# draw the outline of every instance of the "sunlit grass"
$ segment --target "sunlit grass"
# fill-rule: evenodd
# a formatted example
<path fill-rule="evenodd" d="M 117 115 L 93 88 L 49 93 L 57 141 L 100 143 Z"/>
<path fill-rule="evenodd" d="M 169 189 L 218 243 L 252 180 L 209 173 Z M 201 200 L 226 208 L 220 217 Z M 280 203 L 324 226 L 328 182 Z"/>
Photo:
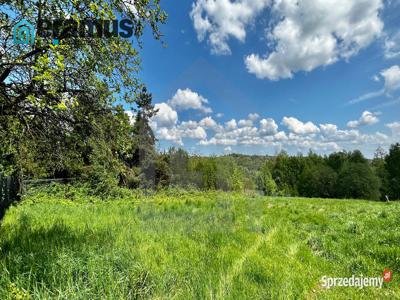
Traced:
<path fill-rule="evenodd" d="M 289 199 L 214 192 L 168 192 L 150 196 L 132 196 L 119 200 L 103 202 L 94 197 L 83 199 L 68 195 L 64 196 L 31 195 L 16 207 L 9 210 L 0 230 L 0 299 L 31 297 L 35 299 L 57 298 L 64 299 L 131 299 L 140 298 L 163 299 L 329 299 L 346 299 L 363 296 L 373 298 L 400 297 L 400 203 L 384 203 L 350 200 Z M 386 267 L 394 272 L 393 281 L 382 289 L 333 288 L 329 290 L 322 288 L 320 280 L 323 275 L 335 277 L 356 275 L 380 276 Z"/>

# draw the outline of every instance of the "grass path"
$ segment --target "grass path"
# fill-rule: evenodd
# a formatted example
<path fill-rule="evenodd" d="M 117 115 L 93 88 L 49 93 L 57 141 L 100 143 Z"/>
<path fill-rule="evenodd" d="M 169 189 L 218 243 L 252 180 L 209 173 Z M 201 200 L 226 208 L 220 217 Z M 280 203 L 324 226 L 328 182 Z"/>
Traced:
<path fill-rule="evenodd" d="M 243 255 L 233 262 L 232 267 L 228 271 L 228 272 L 223 274 L 219 282 L 219 286 L 216 299 L 226 299 L 230 292 L 232 288 L 233 280 L 242 272 L 243 266 L 247 259 L 256 253 L 265 242 L 271 241 L 276 232 L 276 228 L 272 228 L 267 234 L 258 235 L 258 236 L 253 246 L 243 253 Z"/>

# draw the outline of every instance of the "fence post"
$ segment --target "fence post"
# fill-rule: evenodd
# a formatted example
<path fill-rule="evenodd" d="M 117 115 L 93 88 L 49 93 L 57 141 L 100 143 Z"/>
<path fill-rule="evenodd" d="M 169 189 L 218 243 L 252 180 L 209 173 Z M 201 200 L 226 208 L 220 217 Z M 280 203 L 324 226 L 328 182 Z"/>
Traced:
<path fill-rule="evenodd" d="M 4 200 L 3 187 L 3 175 L 4 174 L 0 173 L 0 207 L 2 207 L 2 204 Z"/>
<path fill-rule="evenodd" d="M 8 176 L 4 176 L 1 172 L 0 174 L 0 220 L 2 219 L 6 210 L 12 203 L 18 199 L 18 197 L 20 190 L 19 179 L 17 175 L 15 174 Z"/>

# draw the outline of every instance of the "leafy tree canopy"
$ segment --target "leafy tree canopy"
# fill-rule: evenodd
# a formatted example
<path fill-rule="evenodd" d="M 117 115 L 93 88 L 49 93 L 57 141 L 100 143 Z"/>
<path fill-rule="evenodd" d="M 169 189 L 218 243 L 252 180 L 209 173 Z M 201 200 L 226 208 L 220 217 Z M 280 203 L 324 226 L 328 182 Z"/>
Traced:
<path fill-rule="evenodd" d="M 166 21 L 166 14 L 160 9 L 159 0 L 147 0 L 133 1 L 125 0 L 105 1 L 29 0 L 25 1 L 13 0 L 4 0 L 0 9 L 0 59 L 0 132 L 1 140 L 6 142 L 0 145 L 0 169 L 24 168 L 22 160 L 29 160 L 35 153 L 28 148 L 39 149 L 38 144 L 45 145 L 52 150 L 42 152 L 42 156 L 49 153 L 60 153 L 74 143 L 81 147 L 88 149 L 89 135 L 95 131 L 95 127 L 105 122 L 97 120 L 103 116 L 117 116 L 125 125 L 127 120 L 122 120 L 115 103 L 132 103 L 133 107 L 140 106 L 143 84 L 139 81 L 141 37 L 146 27 L 150 28 L 155 38 L 160 40 L 161 34 L 158 26 Z M 37 34 L 34 45 L 17 45 L 13 43 L 12 30 L 13 26 L 23 19 L 35 25 L 36 32 L 41 32 L 45 20 L 58 19 L 69 19 L 79 22 L 86 19 L 102 19 L 129 18 L 133 23 L 133 39 L 125 39 L 121 37 L 91 38 L 75 36 L 64 37 L 61 32 L 59 45 L 52 45 L 52 36 L 44 37 Z M 78 159 L 87 160 L 85 156 Z M 50 161 L 58 161 L 56 157 Z"/>

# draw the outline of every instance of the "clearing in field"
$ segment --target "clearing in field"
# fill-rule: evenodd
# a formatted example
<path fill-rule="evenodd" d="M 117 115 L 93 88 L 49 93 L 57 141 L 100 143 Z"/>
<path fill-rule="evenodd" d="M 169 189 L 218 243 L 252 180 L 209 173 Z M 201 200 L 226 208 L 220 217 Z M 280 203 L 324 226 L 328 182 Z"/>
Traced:
<path fill-rule="evenodd" d="M 390 203 L 338 200 L 269 198 L 259 196 L 217 192 L 169 192 L 148 196 L 133 195 L 120 200 L 104 202 L 92 197 L 83 200 L 72 193 L 61 192 L 57 197 L 38 192 L 29 196 L 19 205 L 9 210 L 0 230 L 0 299 L 30 297 L 36 299 L 58 298 L 63 299 L 99 299 L 104 298 L 127 299 L 143 298 L 155 299 L 302 299 L 400 298 L 400 268 L 400 203 Z M 394 273 L 391 283 L 384 283 L 383 288 L 368 287 L 363 289 L 348 287 L 322 288 L 321 277 L 349 277 L 353 276 L 380 277 L 386 267 Z"/>

